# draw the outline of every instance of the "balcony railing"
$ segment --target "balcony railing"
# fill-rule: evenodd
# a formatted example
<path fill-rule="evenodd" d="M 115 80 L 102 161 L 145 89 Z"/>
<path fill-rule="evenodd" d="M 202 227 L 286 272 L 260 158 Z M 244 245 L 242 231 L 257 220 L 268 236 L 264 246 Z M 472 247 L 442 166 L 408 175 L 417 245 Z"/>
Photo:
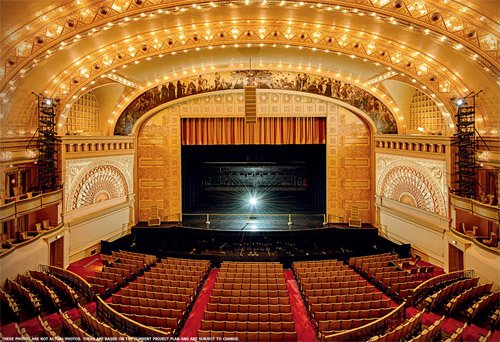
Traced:
<path fill-rule="evenodd" d="M 61 202 L 63 197 L 63 190 L 60 189 L 55 191 L 44 193 L 28 193 L 13 197 L 2 199 L 0 201 L 0 222 L 1 222 L 17 218 L 27 214 L 44 208 L 51 205 Z"/>
<path fill-rule="evenodd" d="M 496 222 L 500 221 L 500 207 L 497 205 L 492 205 L 480 202 L 474 199 L 458 196 L 450 193 L 450 205 L 458 209 L 466 211 L 473 215 L 477 216 Z"/>
<path fill-rule="evenodd" d="M 451 227 L 449 231 L 458 237 L 469 241 L 478 247 L 490 253 L 492 253 L 497 256 L 500 256 L 500 247 L 489 246 L 483 243 L 483 240 L 488 238 L 485 236 L 472 236 L 465 234 L 461 232 L 455 228 Z"/>
<path fill-rule="evenodd" d="M 56 226 L 46 230 L 42 230 L 38 232 L 34 231 L 22 232 L 27 234 L 23 240 L 18 241 L 15 239 L 10 239 L 0 245 L 1 246 L 0 251 L 0 259 L 13 252 L 31 244 L 33 242 L 43 237 L 46 238 L 52 236 L 51 234 L 58 232 L 64 227 L 63 223 L 61 223 Z"/>

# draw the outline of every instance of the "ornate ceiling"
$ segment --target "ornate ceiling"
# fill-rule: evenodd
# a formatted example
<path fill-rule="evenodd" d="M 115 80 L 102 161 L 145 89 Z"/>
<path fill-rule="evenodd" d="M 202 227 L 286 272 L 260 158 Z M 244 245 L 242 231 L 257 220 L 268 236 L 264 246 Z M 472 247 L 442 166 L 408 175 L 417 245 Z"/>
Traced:
<path fill-rule="evenodd" d="M 309 71 L 355 84 L 380 98 L 395 113 L 400 113 L 398 124 L 403 133 L 407 118 L 402 108 L 408 101 L 408 92 L 400 90 L 418 88 L 435 100 L 452 132 L 454 107 L 450 98 L 462 97 L 481 90 L 478 125 L 483 134 L 497 134 L 500 120 L 498 97 L 499 87 L 499 64 L 498 41 L 500 4 L 496 1 L 426 1 L 422 0 L 280 1 L 251 0 L 227 1 L 143 0 L 9 1 L 1 0 L 0 118 L 3 136 L 21 135 L 35 129 L 34 92 L 61 99 L 60 130 L 64 133 L 65 121 L 72 104 L 80 95 L 93 89 L 101 89 L 100 101 L 115 101 L 114 109 L 105 112 L 103 132 L 110 132 L 122 110 L 139 93 L 166 80 L 220 70 L 249 69 L 259 69 Z M 105 88 L 121 86 L 121 95 L 107 98 Z M 394 81 L 398 83 L 397 92 L 386 84 Z"/>

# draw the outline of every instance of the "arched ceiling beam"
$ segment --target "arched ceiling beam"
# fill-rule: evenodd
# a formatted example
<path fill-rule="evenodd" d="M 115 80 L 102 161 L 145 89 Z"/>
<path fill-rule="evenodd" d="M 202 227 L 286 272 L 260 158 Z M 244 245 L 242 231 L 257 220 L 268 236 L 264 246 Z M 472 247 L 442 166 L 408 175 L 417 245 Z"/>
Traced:
<path fill-rule="evenodd" d="M 275 8 L 309 8 L 321 13 L 336 12 L 355 15 L 389 22 L 394 25 L 401 25 L 420 30 L 427 35 L 432 34 L 444 42 L 449 38 L 456 48 L 472 51 L 475 58 L 484 63 L 486 68 L 498 73 L 498 23 L 472 8 L 461 4 L 457 1 L 444 1 L 440 3 L 421 0 L 404 0 L 324 1 L 309 1 L 305 2 L 289 1 L 209 1 L 211 2 L 161 0 L 152 2 L 140 0 L 90 1 L 77 1 L 68 5 L 52 9 L 26 25 L 16 30 L 9 31 L 1 43 L 3 49 L 0 67 L 0 90 L 4 88 L 14 75 L 25 70 L 34 58 L 43 58 L 45 54 L 51 54 L 57 49 L 62 48 L 102 30 L 108 30 L 117 25 L 122 25 L 134 20 L 146 20 L 156 16 L 170 16 L 195 11 L 204 11 L 219 7 L 228 7 L 233 9 L 244 8 L 251 6 L 268 10 Z"/>

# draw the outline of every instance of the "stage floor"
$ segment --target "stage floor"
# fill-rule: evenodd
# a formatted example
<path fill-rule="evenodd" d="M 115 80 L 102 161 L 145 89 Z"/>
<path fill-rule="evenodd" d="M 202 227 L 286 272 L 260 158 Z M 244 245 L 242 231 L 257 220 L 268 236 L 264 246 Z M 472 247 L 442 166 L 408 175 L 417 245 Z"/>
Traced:
<path fill-rule="evenodd" d="M 236 215 L 214 214 L 207 215 L 189 214 L 184 214 L 182 222 L 177 222 L 173 223 L 163 222 L 158 226 L 154 226 L 160 228 L 176 227 L 193 228 L 206 230 L 229 231 L 239 231 L 254 232 L 261 231 L 265 232 L 278 231 L 290 231 L 313 230 L 328 228 L 350 228 L 347 223 L 325 223 L 323 215 L 290 215 L 285 214 L 281 215 Z M 134 227 L 149 227 L 147 222 L 140 222 Z M 375 229 L 371 224 L 363 224 L 361 228 L 368 228 Z"/>

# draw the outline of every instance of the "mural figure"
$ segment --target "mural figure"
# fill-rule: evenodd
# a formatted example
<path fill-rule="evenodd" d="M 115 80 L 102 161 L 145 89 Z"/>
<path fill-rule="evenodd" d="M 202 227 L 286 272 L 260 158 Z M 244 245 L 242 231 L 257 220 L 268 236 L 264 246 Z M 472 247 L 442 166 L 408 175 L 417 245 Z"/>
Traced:
<path fill-rule="evenodd" d="M 135 122 L 144 114 L 155 107 L 175 99 L 200 93 L 232 89 L 242 89 L 248 85 L 255 85 L 259 89 L 272 89 L 293 90 L 326 96 L 340 100 L 356 107 L 368 114 L 375 123 L 379 134 L 397 134 L 397 125 L 394 116 L 382 102 L 367 92 L 349 83 L 306 73 L 287 72 L 264 70 L 241 70 L 239 71 L 223 72 L 211 74 L 199 75 L 195 77 L 180 79 L 175 82 L 170 82 L 148 90 L 135 99 L 122 113 L 115 126 L 115 135 L 129 135 Z"/>

